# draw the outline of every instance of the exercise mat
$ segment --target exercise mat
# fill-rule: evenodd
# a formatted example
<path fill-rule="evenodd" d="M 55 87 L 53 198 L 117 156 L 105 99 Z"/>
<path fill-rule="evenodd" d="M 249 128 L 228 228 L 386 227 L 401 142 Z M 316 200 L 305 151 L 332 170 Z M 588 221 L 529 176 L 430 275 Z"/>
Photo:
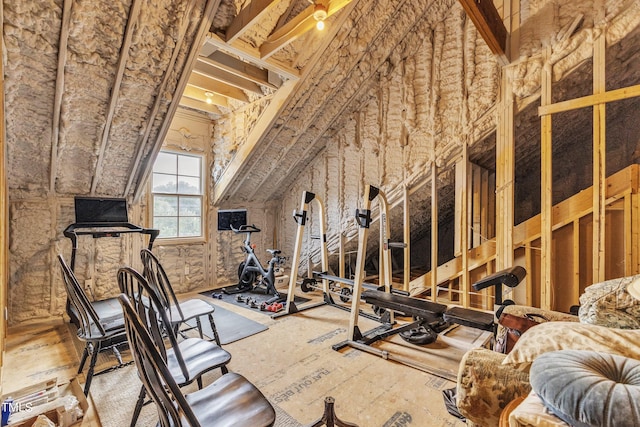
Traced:
<path fill-rule="evenodd" d="M 215 307 L 214 317 L 214 321 L 220 338 L 221 344 L 227 344 L 251 336 L 268 329 L 268 327 L 262 324 L 215 304 L 211 304 Z M 213 333 L 207 316 L 202 316 L 201 321 L 203 332 L 207 337 L 213 337 Z M 194 318 L 186 323 L 191 326 L 196 326 L 196 320 Z"/>

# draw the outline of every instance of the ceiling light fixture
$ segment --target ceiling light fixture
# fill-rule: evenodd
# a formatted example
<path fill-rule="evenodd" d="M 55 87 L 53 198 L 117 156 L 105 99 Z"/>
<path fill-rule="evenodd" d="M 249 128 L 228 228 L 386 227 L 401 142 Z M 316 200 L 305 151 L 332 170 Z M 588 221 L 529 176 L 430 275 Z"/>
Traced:
<path fill-rule="evenodd" d="M 213 99 L 212 99 L 214 95 L 212 92 L 208 91 L 206 93 L 205 91 L 206 102 L 207 104 L 211 104 L 213 103 Z"/>
<path fill-rule="evenodd" d="M 315 3 L 314 6 L 313 18 L 317 21 L 316 28 L 321 31 L 326 27 L 324 22 L 328 15 L 327 7 L 321 3 Z"/>

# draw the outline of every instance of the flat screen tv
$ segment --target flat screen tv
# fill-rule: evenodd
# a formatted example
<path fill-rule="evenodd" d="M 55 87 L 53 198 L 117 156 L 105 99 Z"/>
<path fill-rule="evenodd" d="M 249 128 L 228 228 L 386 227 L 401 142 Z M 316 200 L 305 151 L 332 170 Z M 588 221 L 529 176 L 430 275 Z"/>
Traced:
<path fill-rule="evenodd" d="M 218 230 L 221 231 L 231 230 L 231 224 L 235 228 L 239 228 L 240 225 L 247 225 L 247 209 L 236 209 L 234 210 L 218 210 Z"/>
<path fill-rule="evenodd" d="M 76 197 L 75 198 L 75 211 L 76 223 L 124 223 L 128 222 L 127 204 L 126 199 L 122 198 L 77 197 Z"/>

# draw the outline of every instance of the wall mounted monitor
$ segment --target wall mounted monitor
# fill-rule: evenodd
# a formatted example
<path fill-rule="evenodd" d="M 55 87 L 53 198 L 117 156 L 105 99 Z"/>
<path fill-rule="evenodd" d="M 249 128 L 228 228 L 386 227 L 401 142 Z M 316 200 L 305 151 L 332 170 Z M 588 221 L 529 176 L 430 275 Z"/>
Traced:
<path fill-rule="evenodd" d="M 218 210 L 218 230 L 221 231 L 231 230 L 231 224 L 235 228 L 239 228 L 240 225 L 247 225 L 247 209 L 235 209 L 233 210 Z"/>
<path fill-rule="evenodd" d="M 125 198 L 109 198 L 87 197 L 81 197 L 75 196 L 75 213 L 76 223 L 128 223 L 127 203 Z"/>

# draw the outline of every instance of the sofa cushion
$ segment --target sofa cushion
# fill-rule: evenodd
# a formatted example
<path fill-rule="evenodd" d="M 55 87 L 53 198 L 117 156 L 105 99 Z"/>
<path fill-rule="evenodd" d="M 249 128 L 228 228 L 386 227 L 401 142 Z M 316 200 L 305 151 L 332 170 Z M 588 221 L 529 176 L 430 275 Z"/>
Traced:
<path fill-rule="evenodd" d="M 530 373 L 530 380 L 533 390 L 540 398 L 548 409 L 571 426 L 582 427 L 596 426 L 609 427 L 640 426 L 640 361 L 625 357 L 592 351 L 565 350 L 543 354 L 533 362 Z"/>
<path fill-rule="evenodd" d="M 579 313 L 580 322 L 605 326 L 612 328 L 633 329 L 640 329 L 640 300 L 636 299 L 628 292 L 627 288 L 633 284 L 640 282 L 640 275 L 614 279 L 599 283 L 594 284 L 586 288 L 584 292 L 580 297 L 580 304 Z"/>
<path fill-rule="evenodd" d="M 503 360 L 502 364 L 510 364 L 519 369 L 527 371 L 534 360 L 539 356 L 548 352 L 567 349 L 580 350 L 590 350 L 616 354 L 640 360 L 640 330 L 633 330 L 613 329 L 600 326 L 571 322 L 546 322 L 526 331 L 516 343 L 513 349 Z"/>

